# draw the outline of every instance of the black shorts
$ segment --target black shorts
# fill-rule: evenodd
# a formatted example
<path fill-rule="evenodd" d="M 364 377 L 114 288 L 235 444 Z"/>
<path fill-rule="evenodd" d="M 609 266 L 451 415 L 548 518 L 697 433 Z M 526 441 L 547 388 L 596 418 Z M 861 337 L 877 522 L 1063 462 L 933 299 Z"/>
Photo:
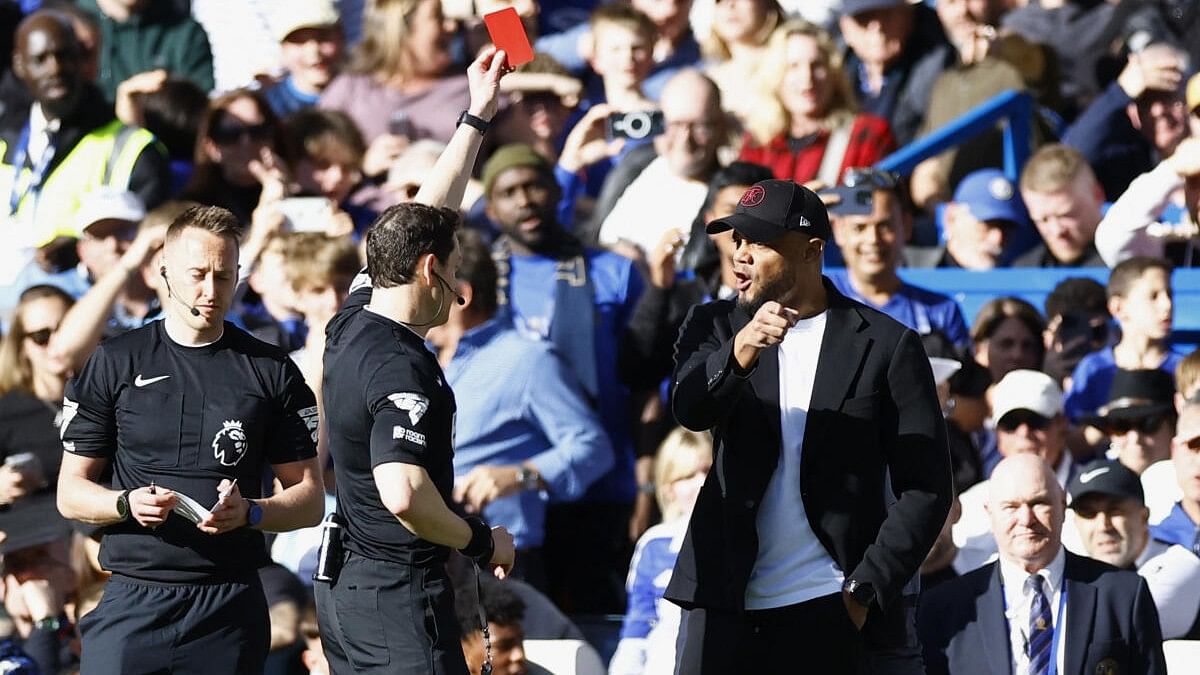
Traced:
<path fill-rule="evenodd" d="M 162 584 L 113 575 L 107 583 L 100 604 L 81 619 L 82 649 L 81 672 L 90 675 L 134 675 L 146 673 L 202 674 L 221 673 L 261 675 L 270 643 L 269 614 L 258 574 L 251 574 L 240 582 L 185 585 Z"/>
<path fill-rule="evenodd" d="M 333 583 L 316 582 L 314 587 L 323 649 L 332 675 L 374 673 L 425 675 L 468 675 L 460 639 L 460 631 L 455 614 L 453 590 L 443 565 L 427 568 L 370 559 L 348 552 L 337 580 Z"/>

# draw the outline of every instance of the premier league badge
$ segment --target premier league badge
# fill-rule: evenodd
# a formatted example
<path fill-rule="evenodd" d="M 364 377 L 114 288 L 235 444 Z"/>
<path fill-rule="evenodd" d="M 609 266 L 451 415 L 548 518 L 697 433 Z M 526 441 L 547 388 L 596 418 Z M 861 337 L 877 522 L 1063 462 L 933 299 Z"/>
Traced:
<path fill-rule="evenodd" d="M 223 427 L 215 436 L 212 442 L 212 446 L 215 458 L 224 466 L 236 466 L 246 453 L 247 447 L 247 439 L 241 421 L 223 421 Z"/>

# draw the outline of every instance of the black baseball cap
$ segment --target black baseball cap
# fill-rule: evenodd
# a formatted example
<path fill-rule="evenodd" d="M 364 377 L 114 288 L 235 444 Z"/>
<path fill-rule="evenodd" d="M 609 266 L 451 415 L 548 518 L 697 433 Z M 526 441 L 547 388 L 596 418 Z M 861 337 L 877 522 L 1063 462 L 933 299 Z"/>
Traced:
<path fill-rule="evenodd" d="M 789 232 L 805 233 L 828 241 L 831 233 L 828 211 L 816 193 L 790 180 L 771 179 L 756 183 L 746 190 L 732 215 L 713 221 L 706 226 L 707 234 L 717 234 L 731 229 L 735 230 L 748 240 L 763 243 L 772 241 Z"/>
<path fill-rule="evenodd" d="M 1084 496 L 1092 494 L 1100 494 L 1133 499 L 1141 504 L 1145 503 L 1143 486 L 1138 475 L 1118 461 L 1103 459 L 1091 462 L 1083 467 L 1078 475 L 1069 482 L 1067 489 L 1073 505 Z"/>

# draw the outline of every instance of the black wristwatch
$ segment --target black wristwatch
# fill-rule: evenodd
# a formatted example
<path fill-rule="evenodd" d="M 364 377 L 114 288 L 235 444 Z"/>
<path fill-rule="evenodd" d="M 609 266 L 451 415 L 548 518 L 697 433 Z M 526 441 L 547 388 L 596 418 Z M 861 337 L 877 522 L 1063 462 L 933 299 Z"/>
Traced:
<path fill-rule="evenodd" d="M 456 128 L 464 124 L 470 126 L 478 131 L 482 136 L 487 132 L 489 125 L 488 121 L 471 114 L 467 111 L 463 110 L 457 119 L 456 124 Z"/>
<path fill-rule="evenodd" d="M 116 505 L 117 512 L 122 522 L 128 521 L 130 516 L 130 509 L 128 497 L 132 490 L 126 489 L 118 495 Z"/>
<path fill-rule="evenodd" d="M 876 595 L 873 586 L 867 582 L 862 582 L 852 579 L 847 579 L 843 586 L 843 590 L 857 603 L 865 607 L 871 607 L 874 603 Z"/>

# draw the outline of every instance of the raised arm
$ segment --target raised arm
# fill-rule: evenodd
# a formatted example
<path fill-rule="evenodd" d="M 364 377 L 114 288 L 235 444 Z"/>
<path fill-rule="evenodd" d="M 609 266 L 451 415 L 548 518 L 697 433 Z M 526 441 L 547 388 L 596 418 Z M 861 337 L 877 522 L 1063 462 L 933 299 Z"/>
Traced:
<path fill-rule="evenodd" d="M 434 206 L 448 206 L 456 209 L 461 202 L 482 142 L 483 134 L 465 122 L 458 127 L 415 197 L 415 201 Z M 480 54 L 467 70 L 470 92 L 470 102 L 467 113 L 490 123 L 495 115 L 498 103 L 499 82 L 505 71 L 505 53 L 490 46 Z M 448 110 L 446 114 L 458 114 Z"/>

